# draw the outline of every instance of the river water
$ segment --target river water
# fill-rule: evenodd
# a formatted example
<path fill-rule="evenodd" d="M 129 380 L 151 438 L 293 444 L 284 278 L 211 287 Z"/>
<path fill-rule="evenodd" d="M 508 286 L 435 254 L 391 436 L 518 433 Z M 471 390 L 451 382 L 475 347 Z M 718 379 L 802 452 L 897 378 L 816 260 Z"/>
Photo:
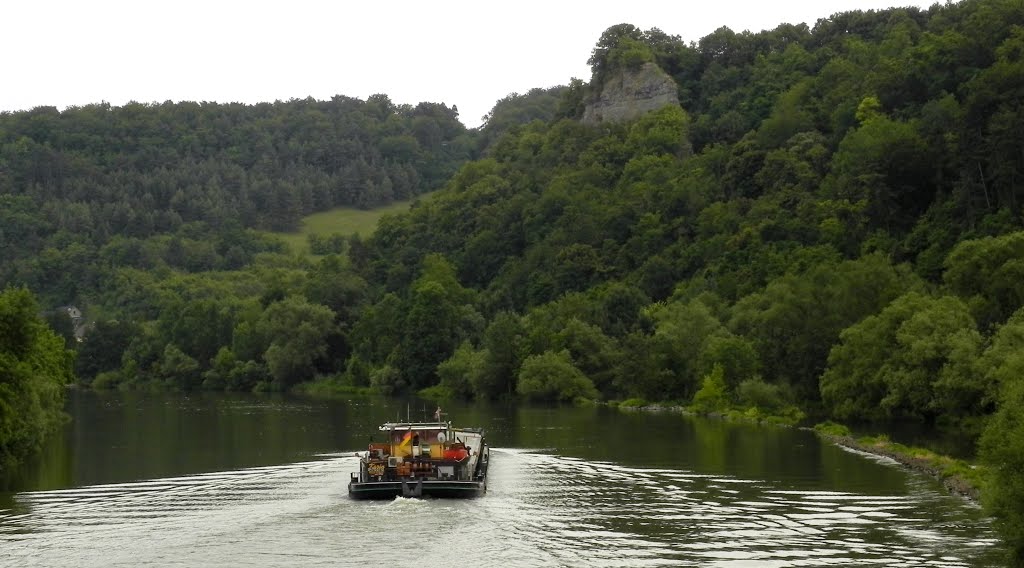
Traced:
<path fill-rule="evenodd" d="M 398 499 L 384 502 L 350 501 L 345 487 L 358 462 L 352 452 L 364 449 L 379 424 L 410 412 L 415 420 L 434 411 L 430 403 L 371 398 L 325 401 L 278 397 L 74 392 L 69 401 L 70 423 L 63 438 L 53 440 L 39 460 L 4 480 L 0 492 L 0 566 L 90 567 L 183 566 L 697 566 L 720 567 L 847 566 L 992 566 L 1000 563 L 1001 546 L 979 507 L 944 492 L 936 482 L 883 460 L 839 449 L 804 431 L 753 427 L 663 413 L 620 412 L 614 409 L 501 405 L 456 405 L 444 407 L 457 426 L 485 426 L 492 451 L 487 496 L 467 501 Z"/>

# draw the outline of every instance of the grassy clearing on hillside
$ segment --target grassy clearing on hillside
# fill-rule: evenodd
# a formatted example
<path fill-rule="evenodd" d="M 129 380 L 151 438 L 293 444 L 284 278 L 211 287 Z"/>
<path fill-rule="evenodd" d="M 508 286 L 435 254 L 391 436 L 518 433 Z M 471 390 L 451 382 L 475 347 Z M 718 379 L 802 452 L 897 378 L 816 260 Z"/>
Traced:
<path fill-rule="evenodd" d="M 428 199 L 433 195 L 429 193 L 418 196 L 412 200 L 398 201 L 386 206 L 368 210 L 364 210 L 351 207 L 341 207 L 313 214 L 302 219 L 300 230 L 292 233 L 276 232 L 270 233 L 287 243 L 293 252 L 310 254 L 308 235 L 313 234 L 325 237 L 335 234 L 341 234 L 347 237 L 357 233 L 364 238 L 370 235 L 375 231 L 379 219 L 386 214 L 406 212 L 415 201 Z"/>

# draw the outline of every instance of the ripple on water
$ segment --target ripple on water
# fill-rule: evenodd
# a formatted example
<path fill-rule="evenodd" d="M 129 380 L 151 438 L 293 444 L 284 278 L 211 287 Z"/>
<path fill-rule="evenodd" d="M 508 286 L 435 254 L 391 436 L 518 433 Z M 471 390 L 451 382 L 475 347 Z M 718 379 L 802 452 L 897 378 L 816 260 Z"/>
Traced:
<path fill-rule="evenodd" d="M 907 495 L 863 495 L 832 491 L 804 491 L 764 481 L 705 475 L 670 469 L 642 469 L 521 450 L 494 450 L 487 497 L 465 501 L 397 499 L 383 502 L 350 501 L 345 494 L 349 473 L 357 467 L 354 456 L 331 455 L 309 462 L 141 482 L 19 494 L 16 510 L 0 512 L 0 566 L 308 566 L 379 565 L 387 558 L 411 565 L 598 566 L 915 566 L 948 567 L 989 565 L 995 561 L 994 538 L 977 510 L 960 501 L 914 485 Z"/>

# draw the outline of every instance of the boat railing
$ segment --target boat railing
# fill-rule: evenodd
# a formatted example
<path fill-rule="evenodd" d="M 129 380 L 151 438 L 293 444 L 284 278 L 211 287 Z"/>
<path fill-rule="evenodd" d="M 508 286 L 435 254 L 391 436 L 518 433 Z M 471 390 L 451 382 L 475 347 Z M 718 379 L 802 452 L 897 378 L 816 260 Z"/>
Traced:
<path fill-rule="evenodd" d="M 445 429 L 450 428 L 450 423 L 446 422 L 388 422 L 379 427 L 379 431 L 404 430 L 412 430 Z"/>

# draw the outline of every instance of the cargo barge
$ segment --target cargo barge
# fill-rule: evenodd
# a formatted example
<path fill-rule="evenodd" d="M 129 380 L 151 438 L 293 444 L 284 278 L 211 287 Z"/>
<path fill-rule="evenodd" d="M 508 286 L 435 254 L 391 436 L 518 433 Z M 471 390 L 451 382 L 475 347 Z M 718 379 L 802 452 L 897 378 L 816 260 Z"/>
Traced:
<path fill-rule="evenodd" d="M 466 428 L 454 428 L 449 421 L 429 422 L 388 422 L 378 428 L 385 433 L 387 442 L 370 443 L 367 451 L 360 454 L 359 471 L 352 473 L 348 487 L 349 496 L 354 499 L 391 499 L 396 497 L 417 498 L 433 497 L 446 498 L 460 498 L 477 497 L 485 494 L 489 452 L 482 429 Z"/>

